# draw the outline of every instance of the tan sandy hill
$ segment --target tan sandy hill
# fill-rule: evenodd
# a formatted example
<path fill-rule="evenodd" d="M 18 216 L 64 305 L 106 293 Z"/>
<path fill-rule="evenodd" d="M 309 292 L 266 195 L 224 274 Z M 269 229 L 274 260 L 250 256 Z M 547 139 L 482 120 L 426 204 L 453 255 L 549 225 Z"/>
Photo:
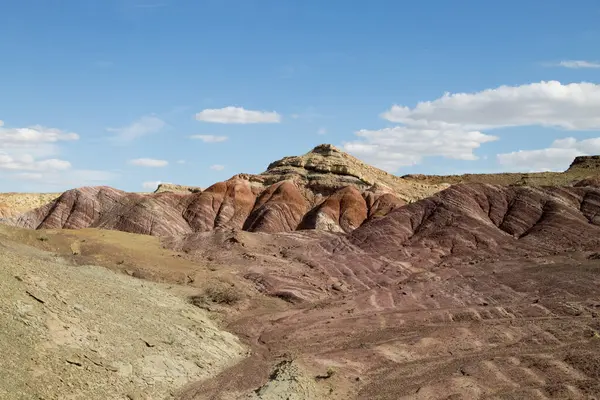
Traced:
<path fill-rule="evenodd" d="M 0 193 L 0 218 L 10 217 L 36 208 L 48 203 L 60 196 L 60 193 Z"/>
<path fill-rule="evenodd" d="M 446 176 L 424 175 L 415 174 L 402 176 L 403 178 L 410 181 L 436 185 L 438 184 L 483 183 L 502 185 L 550 186 L 558 185 L 559 186 L 573 185 L 583 180 L 589 183 L 600 178 L 600 156 L 580 156 L 575 159 L 567 170 L 563 172 L 548 172 L 514 173 L 478 174 L 450 175 Z"/>
<path fill-rule="evenodd" d="M 0 232 L 0 349 L 2 360 L 0 368 L 0 398 L 4 400 L 31 399 L 171 399 L 186 383 L 213 376 L 245 356 L 246 351 L 236 337 L 219 329 L 206 312 L 194 306 L 167 285 L 147 282 L 93 265 L 77 265 L 54 254 L 14 242 L 14 232 L 3 228 Z"/>

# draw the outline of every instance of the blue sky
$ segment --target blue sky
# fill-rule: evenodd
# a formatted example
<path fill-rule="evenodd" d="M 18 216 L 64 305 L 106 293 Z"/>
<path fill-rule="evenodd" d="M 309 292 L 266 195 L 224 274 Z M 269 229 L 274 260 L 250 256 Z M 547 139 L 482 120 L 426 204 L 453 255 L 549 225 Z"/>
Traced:
<path fill-rule="evenodd" d="M 332 143 L 369 162 L 399 175 L 411 173 L 446 174 L 473 172 L 560 170 L 566 168 L 574 155 L 600 153 L 600 9 L 597 1 L 466 1 L 217 0 L 19 0 L 0 3 L 0 191 L 57 191 L 77 186 L 105 184 L 132 191 L 150 190 L 156 181 L 206 186 L 240 172 L 259 173 L 274 159 L 304 153 L 319 143 Z"/>

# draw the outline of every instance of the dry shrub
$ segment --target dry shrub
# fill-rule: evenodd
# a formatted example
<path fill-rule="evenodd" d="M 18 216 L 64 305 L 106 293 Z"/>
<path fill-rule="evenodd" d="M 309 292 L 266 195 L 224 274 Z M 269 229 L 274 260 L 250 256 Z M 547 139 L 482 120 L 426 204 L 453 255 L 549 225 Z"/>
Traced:
<path fill-rule="evenodd" d="M 232 305 L 236 304 L 242 300 L 242 294 L 231 284 L 223 282 L 218 282 L 205 288 L 202 293 L 191 297 L 191 301 L 194 305 L 201 306 L 210 303 L 225 305 Z"/>

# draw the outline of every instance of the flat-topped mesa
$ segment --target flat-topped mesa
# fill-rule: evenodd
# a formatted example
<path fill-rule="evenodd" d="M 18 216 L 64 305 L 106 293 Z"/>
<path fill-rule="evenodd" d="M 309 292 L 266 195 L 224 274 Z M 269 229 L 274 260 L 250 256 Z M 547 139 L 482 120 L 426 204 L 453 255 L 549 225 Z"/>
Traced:
<path fill-rule="evenodd" d="M 567 171 L 572 171 L 578 169 L 588 169 L 586 170 L 593 169 L 597 170 L 600 174 L 600 155 L 595 155 L 593 156 L 580 156 L 576 157 L 572 163 Z"/>

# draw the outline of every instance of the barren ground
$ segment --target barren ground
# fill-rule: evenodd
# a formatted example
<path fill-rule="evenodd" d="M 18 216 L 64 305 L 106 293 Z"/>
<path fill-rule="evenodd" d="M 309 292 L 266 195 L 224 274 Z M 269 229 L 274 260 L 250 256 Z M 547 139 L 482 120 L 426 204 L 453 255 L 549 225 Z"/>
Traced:
<path fill-rule="evenodd" d="M 167 242 L 161 243 L 153 237 L 90 229 L 75 231 L 33 231 L 1 227 L 2 264 L 3 317 L 19 323 L 3 323 L 11 344 L 2 349 L 16 370 L 2 369 L 2 380 L 14 382 L 2 388 L 16 399 L 20 390 L 49 390 L 45 398 L 59 398 L 66 393 L 81 393 L 80 398 L 120 398 L 135 389 L 159 400 L 170 393 L 181 399 L 422 399 L 593 399 L 600 393 L 600 260 L 591 252 L 573 252 L 537 258 L 499 259 L 429 268 L 407 268 L 399 287 L 377 286 L 358 270 L 370 267 L 355 265 L 353 279 L 364 279 L 372 289 L 350 291 L 319 269 L 298 260 L 293 250 L 324 238 L 323 234 L 310 231 L 276 235 L 229 232 L 200 234 L 191 247 Z M 198 309 L 188 305 L 187 297 L 224 283 L 240 295 L 231 304 L 203 301 Z M 267 296 L 258 289 L 261 285 L 282 287 L 279 298 Z M 20 245 L 9 244 L 14 240 L 48 250 L 62 258 Z M 236 335 L 250 352 L 246 353 L 234 338 L 218 330 L 214 324 Z M 205 331 L 194 338 L 192 324 L 200 324 Z M 272 276 L 274 281 L 257 282 L 258 276 Z M 44 305 L 26 293 L 27 289 L 44 301 Z M 203 369 L 186 362 L 202 360 Z M 101 265 L 119 273 L 87 265 Z M 170 334 L 180 335 L 173 340 L 164 338 Z M 377 274 L 395 274 L 385 269 Z M 139 281 L 126 275 L 146 278 Z"/>
<path fill-rule="evenodd" d="M 180 387 L 190 381 L 209 377 L 246 355 L 246 350 L 236 337 L 219 329 L 206 311 L 192 305 L 171 286 L 141 280 L 97 266 L 75 264 L 59 256 L 8 240 L 4 229 L 0 244 L 0 351 L 2 357 L 0 372 L 0 399 L 158 399 L 173 398 Z"/>

